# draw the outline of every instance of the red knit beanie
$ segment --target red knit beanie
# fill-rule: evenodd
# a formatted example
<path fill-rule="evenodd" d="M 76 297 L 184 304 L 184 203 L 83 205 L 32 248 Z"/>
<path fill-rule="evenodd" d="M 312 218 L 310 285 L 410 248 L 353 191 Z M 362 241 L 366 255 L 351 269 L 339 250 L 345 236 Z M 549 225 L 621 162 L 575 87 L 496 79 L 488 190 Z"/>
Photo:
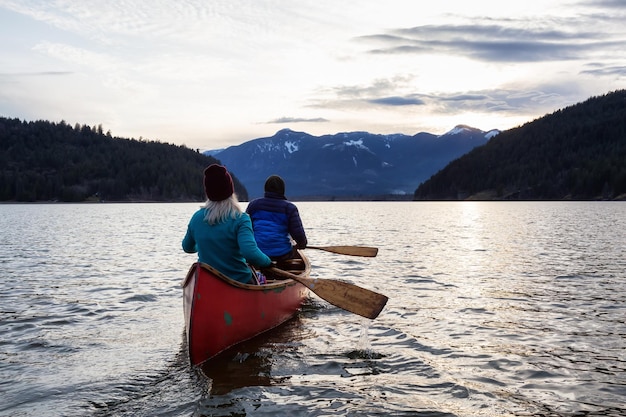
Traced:
<path fill-rule="evenodd" d="M 212 164 L 204 170 L 204 186 L 207 197 L 212 201 L 221 201 L 230 197 L 234 192 L 234 188 L 232 179 L 225 167 L 217 164 Z"/>

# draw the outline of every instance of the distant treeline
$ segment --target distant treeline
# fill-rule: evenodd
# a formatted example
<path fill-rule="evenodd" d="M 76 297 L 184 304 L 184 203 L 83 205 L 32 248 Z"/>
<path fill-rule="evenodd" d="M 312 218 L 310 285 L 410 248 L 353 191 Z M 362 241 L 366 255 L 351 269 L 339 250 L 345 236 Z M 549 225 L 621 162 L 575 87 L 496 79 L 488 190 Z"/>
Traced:
<path fill-rule="evenodd" d="M 584 102 L 558 111 L 517 128 L 502 132 L 484 145 L 476 148 L 447 166 L 418 187 L 414 196 L 415 200 L 507 199 L 512 200 L 559 200 L 626 199 L 626 90 L 621 90 L 602 96 L 591 98 Z"/>
<path fill-rule="evenodd" d="M 159 142 L 112 137 L 110 132 L 104 133 L 101 126 L 93 127 L 78 124 L 73 127 L 64 122 L 56 123 L 45 121 L 26 122 L 16 119 L 0 118 L 0 201 L 32 202 L 45 201 L 77 202 L 90 201 L 203 201 L 205 197 L 202 181 L 204 167 L 219 161 L 188 148 Z M 235 190 L 242 201 L 247 200 L 247 192 L 235 177 Z"/>

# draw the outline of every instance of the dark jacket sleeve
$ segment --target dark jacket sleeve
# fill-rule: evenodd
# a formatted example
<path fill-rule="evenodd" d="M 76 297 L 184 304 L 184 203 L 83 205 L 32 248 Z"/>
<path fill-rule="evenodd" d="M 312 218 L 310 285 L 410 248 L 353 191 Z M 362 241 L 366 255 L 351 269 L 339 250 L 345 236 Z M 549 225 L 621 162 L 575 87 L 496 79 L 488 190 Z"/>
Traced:
<path fill-rule="evenodd" d="M 307 239 L 305 231 L 297 207 L 293 204 L 289 202 L 288 211 L 288 229 L 289 233 L 296 243 L 296 248 L 302 249 L 306 247 L 307 243 Z"/>

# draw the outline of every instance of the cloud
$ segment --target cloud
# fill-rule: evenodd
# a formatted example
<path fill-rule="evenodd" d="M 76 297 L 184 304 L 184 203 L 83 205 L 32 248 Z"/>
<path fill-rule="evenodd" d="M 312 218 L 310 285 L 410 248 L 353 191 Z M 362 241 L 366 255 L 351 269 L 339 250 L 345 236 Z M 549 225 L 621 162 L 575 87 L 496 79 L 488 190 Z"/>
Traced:
<path fill-rule="evenodd" d="M 587 1 L 581 1 L 576 4 L 583 6 L 595 7 L 593 8 L 601 7 L 611 9 L 616 9 L 619 11 L 623 11 L 624 5 L 624 0 L 589 0 Z"/>
<path fill-rule="evenodd" d="M 626 77 L 626 66 L 620 65 L 611 66 L 607 65 L 597 64 L 595 68 L 590 69 L 581 71 L 581 74 L 587 74 L 597 76 L 616 76 L 619 78 Z"/>
<path fill-rule="evenodd" d="M 548 113 L 560 107 L 565 103 L 577 102 L 575 97 L 580 93 L 575 86 L 562 84 L 537 84 L 534 89 L 522 90 L 516 87 L 455 93 L 432 94 L 429 98 L 429 103 L 439 114 L 458 113 L 471 113 L 508 114 L 512 113 L 525 114 L 533 114 L 539 109 L 544 113 Z"/>
<path fill-rule="evenodd" d="M 29 72 L 7 73 L 0 73 L 0 77 L 28 77 L 49 76 L 62 76 L 71 75 L 75 72 L 67 71 L 32 71 L 34 72 Z"/>
<path fill-rule="evenodd" d="M 406 97 L 394 96 L 392 97 L 385 97 L 368 100 L 368 102 L 375 104 L 380 104 L 390 106 L 399 106 L 418 105 L 422 105 L 426 103 L 421 99 L 413 97 Z"/>
<path fill-rule="evenodd" d="M 349 86 L 338 86 L 328 91 L 323 97 L 312 99 L 307 107 L 318 109 L 349 111 L 372 109 L 379 108 L 399 108 L 424 105 L 426 103 L 420 98 L 421 94 L 404 94 L 374 93 L 369 87 Z"/>
<path fill-rule="evenodd" d="M 278 125 L 301 123 L 319 135 L 331 131 L 365 130 L 374 132 L 445 131 L 459 123 L 504 128 L 613 89 L 622 88 L 626 82 L 626 32 L 624 26 L 626 11 L 623 0 L 549 0 L 537 8 L 525 3 L 458 2 L 435 3 L 417 13 L 407 13 L 413 1 L 401 0 L 392 7 L 375 0 L 362 0 L 357 10 L 349 3 L 295 1 L 277 9 L 273 0 L 258 0 L 243 8 L 229 0 L 155 0 L 150 2 L 62 0 L 0 0 L 0 39 L 4 39 L 4 64 L 0 71 L 0 111 L 10 116 L 74 121 L 91 125 L 101 123 L 122 136 L 159 138 L 190 143 L 238 141 L 267 134 Z"/>
<path fill-rule="evenodd" d="M 266 123 L 271 124 L 276 124 L 297 123 L 318 123 L 329 122 L 329 120 L 324 118 L 304 118 L 286 117 L 283 117 L 276 119 L 266 122 Z"/>
<path fill-rule="evenodd" d="M 309 107 L 344 108 L 351 107 L 358 108 L 362 108 L 364 104 L 370 104 L 395 106 L 404 105 L 416 105 L 423 104 L 417 95 L 410 93 L 413 89 L 412 85 L 413 77 L 400 75 L 389 78 L 377 78 L 368 83 L 348 85 L 337 85 L 331 86 L 318 90 L 317 95 L 324 98 L 312 99 Z M 400 94 L 401 91 L 407 91 L 409 92 Z"/>
<path fill-rule="evenodd" d="M 450 92 L 441 91 L 437 92 L 429 92 L 417 91 L 408 78 L 397 77 L 392 80 L 377 80 L 370 85 L 358 85 L 336 86 L 328 92 L 326 97 L 314 103 L 311 107 L 331 109 L 340 109 L 355 108 L 366 109 L 384 106 L 390 109 L 396 108 L 401 109 L 408 106 L 424 106 L 426 111 L 436 114 L 471 112 L 482 113 L 509 112 L 513 111 L 530 112 L 538 106 L 548 109 L 552 109 L 555 103 L 567 101 L 563 94 L 578 91 L 564 79 L 562 86 L 557 83 L 549 84 L 542 84 L 538 83 L 524 87 L 518 85 L 499 88 Z M 393 94 L 399 91 L 409 91 L 404 94 Z"/>
<path fill-rule="evenodd" d="M 609 32 L 583 30 L 576 19 L 571 19 L 558 25 L 566 27 L 562 31 L 550 28 L 555 22 L 543 22 L 544 28 L 515 27 L 482 23 L 458 25 L 428 25 L 390 30 L 386 33 L 361 36 L 358 40 L 380 44 L 379 47 L 368 50 L 369 54 L 451 54 L 491 62 L 530 62 L 580 59 L 598 50 L 606 49 L 618 52 L 626 47 L 626 41 Z M 519 25 L 524 22 L 508 22 Z"/>

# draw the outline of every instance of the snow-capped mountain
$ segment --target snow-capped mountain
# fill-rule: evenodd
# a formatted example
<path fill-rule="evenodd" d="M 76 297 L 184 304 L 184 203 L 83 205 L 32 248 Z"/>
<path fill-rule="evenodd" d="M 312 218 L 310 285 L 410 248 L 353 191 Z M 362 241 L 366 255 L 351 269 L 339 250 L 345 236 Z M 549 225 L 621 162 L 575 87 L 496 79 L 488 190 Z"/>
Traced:
<path fill-rule="evenodd" d="M 203 152 L 220 160 L 245 185 L 250 199 L 262 196 L 265 179 L 272 174 L 280 175 L 286 182 L 286 196 L 291 199 L 317 198 L 322 199 L 345 198 L 374 198 L 378 196 L 412 194 L 419 185 L 454 159 L 485 143 L 500 131 L 494 130 L 487 132 L 460 124 L 444 135 L 421 133 L 411 136 L 401 134 L 383 135 L 360 132 L 337 133 L 333 135 L 315 136 L 286 129 L 280 131 L 271 137 L 255 139 L 229 148 Z"/>

